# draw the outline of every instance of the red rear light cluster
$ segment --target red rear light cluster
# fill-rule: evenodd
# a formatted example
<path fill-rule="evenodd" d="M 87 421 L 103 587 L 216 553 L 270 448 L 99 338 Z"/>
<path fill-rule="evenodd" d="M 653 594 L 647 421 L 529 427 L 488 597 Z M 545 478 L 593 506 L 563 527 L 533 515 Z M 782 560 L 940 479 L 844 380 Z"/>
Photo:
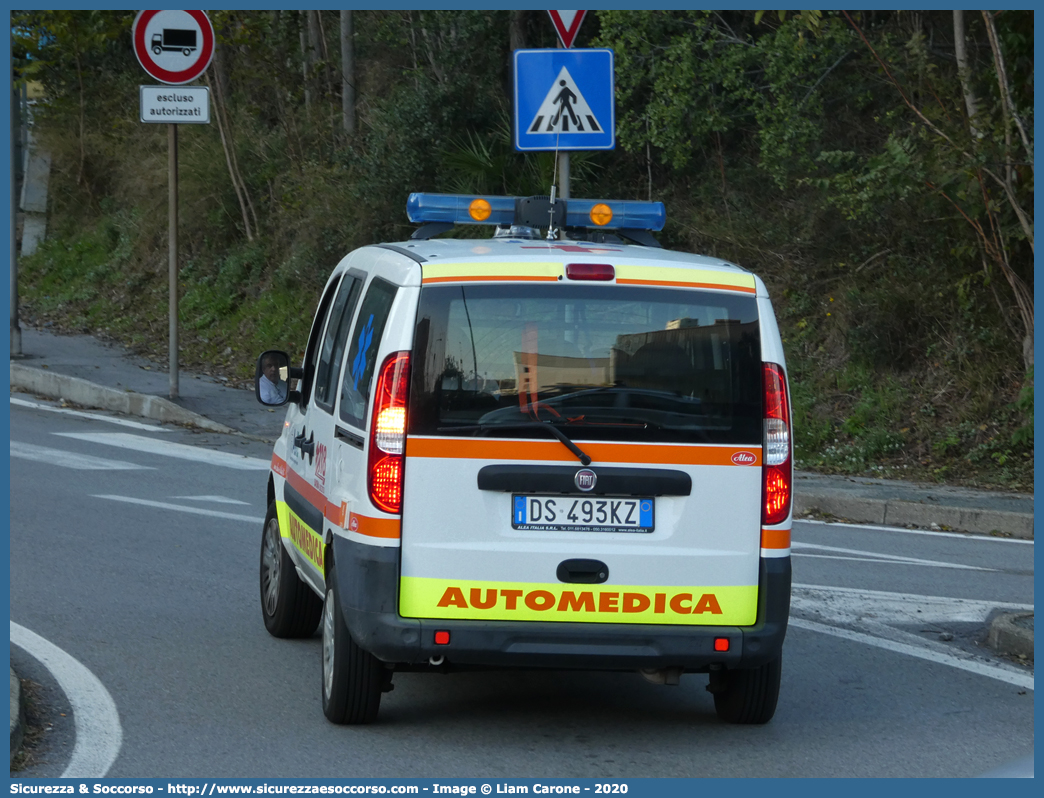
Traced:
<path fill-rule="evenodd" d="M 767 527 L 785 522 L 790 513 L 792 490 L 791 429 L 791 416 L 785 374 L 781 366 L 773 363 L 764 363 L 763 374 L 764 396 L 763 490 L 763 508 L 762 523 Z"/>
<path fill-rule="evenodd" d="M 388 356 L 381 367 L 376 385 L 371 426 L 368 461 L 368 488 L 370 497 L 375 506 L 389 513 L 401 513 L 404 460 L 409 373 L 409 353 L 402 351 Z"/>

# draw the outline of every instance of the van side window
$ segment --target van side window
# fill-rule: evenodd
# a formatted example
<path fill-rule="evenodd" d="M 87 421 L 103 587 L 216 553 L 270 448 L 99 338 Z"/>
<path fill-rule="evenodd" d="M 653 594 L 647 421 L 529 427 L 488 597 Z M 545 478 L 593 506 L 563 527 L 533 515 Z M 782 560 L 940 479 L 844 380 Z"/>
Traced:
<path fill-rule="evenodd" d="M 341 390 L 339 414 L 342 420 L 359 428 L 365 428 L 372 379 L 376 366 L 376 357 L 385 326 L 397 289 L 386 281 L 374 277 L 361 305 L 352 335 Z"/>
<path fill-rule="evenodd" d="M 321 335 L 325 328 L 331 304 L 338 286 L 338 281 L 333 281 L 328 287 L 320 301 L 305 352 L 304 364 L 304 377 L 299 388 L 301 395 L 302 407 L 307 408 L 315 378 L 316 367 L 319 357 Z"/>
<path fill-rule="evenodd" d="M 317 405 L 332 414 L 343 356 L 351 320 L 361 292 L 362 280 L 349 274 L 343 278 L 331 310 L 330 319 L 323 342 L 316 374 L 315 387 L 315 401 Z"/>

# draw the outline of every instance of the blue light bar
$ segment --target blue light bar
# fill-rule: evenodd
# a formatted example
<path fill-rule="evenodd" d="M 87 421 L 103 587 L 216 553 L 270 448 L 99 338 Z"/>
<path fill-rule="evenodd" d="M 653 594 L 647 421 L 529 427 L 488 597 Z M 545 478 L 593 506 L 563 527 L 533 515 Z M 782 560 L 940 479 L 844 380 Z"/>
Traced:
<path fill-rule="evenodd" d="M 410 193 L 407 204 L 407 213 L 410 221 L 416 223 L 447 222 L 455 224 L 480 224 L 509 226 L 513 223 L 515 212 L 515 197 L 422 193 Z M 475 219 L 468 210 L 474 200 L 485 200 L 490 205 L 490 213 L 487 219 Z"/>
<path fill-rule="evenodd" d="M 509 226 L 516 223 L 516 197 L 426 193 L 410 193 L 407 204 L 407 214 L 410 221 L 416 223 L 484 224 L 490 225 Z M 564 227 L 610 230 L 630 229 L 634 230 L 661 231 L 665 223 L 665 205 L 661 202 L 571 199 L 557 201 L 566 207 Z M 600 225 L 592 219 L 591 212 L 596 205 L 602 205 L 600 220 L 605 218 L 604 206 L 611 210 L 611 218 Z M 488 203 L 489 215 L 484 218 L 471 212 L 472 202 Z"/>
<path fill-rule="evenodd" d="M 665 223 L 665 207 L 663 202 L 574 199 L 570 198 L 567 202 L 566 226 L 594 229 L 629 229 L 655 231 L 661 231 Z M 612 213 L 612 218 L 608 223 L 600 225 L 593 222 L 590 215 L 592 208 L 600 204 L 608 206 Z"/>

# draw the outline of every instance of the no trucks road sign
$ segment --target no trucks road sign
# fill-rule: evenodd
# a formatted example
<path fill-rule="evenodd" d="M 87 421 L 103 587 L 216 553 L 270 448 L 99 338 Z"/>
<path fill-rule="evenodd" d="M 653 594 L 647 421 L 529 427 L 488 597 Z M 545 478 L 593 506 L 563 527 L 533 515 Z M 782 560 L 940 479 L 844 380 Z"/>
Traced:
<path fill-rule="evenodd" d="M 146 10 L 138 13 L 132 28 L 132 37 L 135 54 L 142 67 L 150 76 L 163 83 L 177 85 L 188 83 L 200 77 L 210 64 L 214 51 L 215 38 L 213 28 L 206 14 L 200 10 Z"/>

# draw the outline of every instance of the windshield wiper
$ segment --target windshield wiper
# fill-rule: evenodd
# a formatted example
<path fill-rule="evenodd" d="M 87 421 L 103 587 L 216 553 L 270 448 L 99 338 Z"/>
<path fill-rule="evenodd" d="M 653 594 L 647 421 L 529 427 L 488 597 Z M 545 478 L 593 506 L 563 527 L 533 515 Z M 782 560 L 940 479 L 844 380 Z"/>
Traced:
<path fill-rule="evenodd" d="M 546 430 L 564 444 L 579 460 L 585 467 L 591 464 L 591 458 L 585 453 L 556 426 L 547 422 L 532 421 L 531 422 L 500 424 L 481 424 L 446 427 L 439 427 L 437 431 L 444 432 L 485 431 L 497 429 L 509 430 L 514 429 L 531 429 L 538 428 Z"/>

